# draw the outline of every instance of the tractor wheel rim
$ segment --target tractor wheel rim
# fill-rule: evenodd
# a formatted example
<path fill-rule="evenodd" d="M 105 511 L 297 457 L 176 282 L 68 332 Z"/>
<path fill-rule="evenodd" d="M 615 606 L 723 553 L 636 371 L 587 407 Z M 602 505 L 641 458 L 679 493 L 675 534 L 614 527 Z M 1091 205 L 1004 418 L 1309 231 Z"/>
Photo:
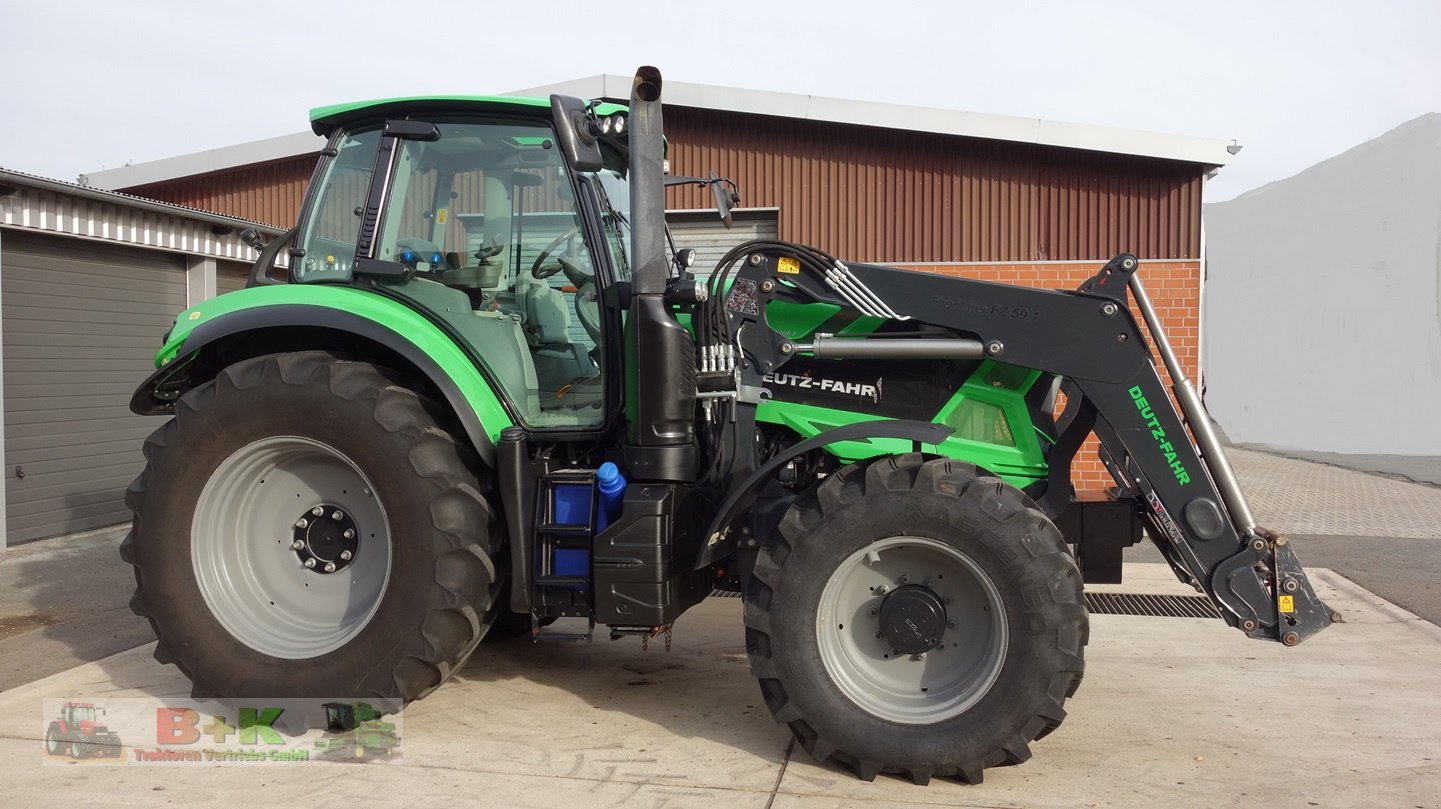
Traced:
<path fill-rule="evenodd" d="M 931 724 L 961 715 L 983 698 L 1000 676 L 1010 639 L 1004 603 L 994 582 L 968 555 L 945 543 L 924 537 L 900 536 L 878 541 L 852 554 L 835 569 L 822 590 L 817 613 L 816 628 L 820 657 L 831 680 L 846 698 L 875 717 L 903 724 Z M 924 652 L 897 654 L 894 623 L 916 626 L 885 600 L 903 588 L 910 603 L 899 608 L 919 606 L 919 613 L 928 617 L 931 605 L 943 605 L 938 642 Z M 892 630 L 883 632 L 882 615 L 892 618 Z"/>
<path fill-rule="evenodd" d="M 199 590 L 214 617 L 233 637 L 258 652 L 283 659 L 305 659 L 328 653 L 350 641 L 368 624 L 382 600 L 390 575 L 392 559 L 390 528 L 386 513 L 369 480 L 347 456 L 327 444 L 293 435 L 264 438 L 240 448 L 222 462 L 205 484 L 195 511 L 191 536 L 192 563 Z M 333 512 L 342 512 L 334 526 L 345 525 L 357 534 L 343 568 L 326 572 L 309 548 L 296 548 L 304 542 L 302 522 L 318 507 L 328 521 Z"/>
<path fill-rule="evenodd" d="M 46 737 L 47 752 L 53 756 L 59 753 L 61 746 L 60 740 L 53 731 L 48 731 Z"/>

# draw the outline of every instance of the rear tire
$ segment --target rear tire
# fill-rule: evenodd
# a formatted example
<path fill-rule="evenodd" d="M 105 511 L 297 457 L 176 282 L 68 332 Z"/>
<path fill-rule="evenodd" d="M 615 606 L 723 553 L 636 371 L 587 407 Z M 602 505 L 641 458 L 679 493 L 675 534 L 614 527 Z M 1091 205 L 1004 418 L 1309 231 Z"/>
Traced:
<path fill-rule="evenodd" d="M 843 764 L 867 781 L 880 772 L 904 773 L 920 785 L 939 775 L 979 784 L 984 768 L 1027 761 L 1030 742 L 1054 730 L 1066 716 L 1063 704 L 1081 682 L 1088 626 L 1079 573 L 1057 529 L 1018 489 L 965 463 L 910 455 L 880 458 L 840 470 L 797 501 L 762 548 L 746 597 L 745 620 L 750 661 L 768 707 L 815 759 Z"/>
<path fill-rule="evenodd" d="M 445 412 L 376 367 L 318 351 L 260 357 L 236 363 L 178 400 L 175 418 L 151 435 L 144 446 L 147 466 L 126 493 L 135 519 L 120 553 L 134 567 L 137 585 L 131 609 L 149 620 L 157 636 L 156 660 L 174 664 L 191 679 L 195 697 L 361 698 L 395 707 L 428 694 L 459 669 L 494 621 L 500 579 L 495 568 L 494 515 L 475 472 L 479 459 L 441 426 Z M 322 713 L 309 715 L 308 724 L 323 723 Z"/>

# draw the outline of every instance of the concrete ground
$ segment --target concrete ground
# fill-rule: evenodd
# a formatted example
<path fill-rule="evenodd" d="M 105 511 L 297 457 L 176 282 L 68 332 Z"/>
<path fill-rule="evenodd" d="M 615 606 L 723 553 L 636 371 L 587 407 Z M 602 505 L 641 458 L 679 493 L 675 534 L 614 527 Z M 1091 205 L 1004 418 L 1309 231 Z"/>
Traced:
<path fill-rule="evenodd" d="M 154 640 L 148 621 L 133 615 L 127 604 L 135 586 L 130 567 L 120 562 L 117 548 L 129 527 L 125 526 L 24 544 L 0 552 L 0 692 L 83 663 L 97 660 Z"/>
<path fill-rule="evenodd" d="M 812 761 L 770 717 L 749 674 L 736 599 L 711 599 L 679 620 L 669 654 L 656 642 L 644 654 L 636 641 L 534 646 L 527 641 L 486 642 L 458 677 L 405 712 L 400 766 L 340 765 L 64 764 L 47 761 L 41 741 L 45 698 L 178 697 L 189 692 L 182 674 L 151 659 L 147 628 L 120 611 L 129 594 L 128 572 L 113 554 L 118 534 L 21 546 L 0 557 L 0 635 L 0 673 L 25 682 L 0 689 L 0 778 L 7 805 L 40 805 L 63 793 L 68 802 L 108 805 L 217 805 L 261 800 L 280 805 L 415 805 L 455 799 L 502 807 L 678 807 L 715 805 L 802 809 L 928 805 L 992 807 L 1166 806 L 1441 807 L 1441 628 L 1441 609 L 1424 588 L 1441 534 L 1441 489 L 1237 449 L 1230 453 L 1262 523 L 1291 534 L 1319 592 L 1346 620 L 1294 649 L 1248 640 L 1217 620 L 1093 615 L 1086 677 L 1060 730 L 1032 746 L 1036 757 L 1022 766 L 987 771 L 986 783 L 973 787 L 938 781 L 925 789 L 886 775 L 869 784 Z M 1127 564 L 1125 584 L 1099 588 L 1130 593 L 1189 593 L 1139 550 Z M 1350 555 L 1344 576 L 1324 568 L 1323 559 Z M 1408 598 L 1430 614 L 1431 622 L 1393 603 Z M 1374 574 L 1385 597 L 1359 584 Z M 26 614 L 48 615 L 48 623 L 26 625 Z M 66 628 L 93 620 L 89 632 Z"/>
<path fill-rule="evenodd" d="M 1420 483 L 1441 486 L 1441 456 L 1424 456 L 1381 454 L 1354 454 L 1323 452 L 1282 447 L 1263 444 L 1253 445 L 1246 444 L 1243 448 L 1362 471 L 1371 472 Z"/>

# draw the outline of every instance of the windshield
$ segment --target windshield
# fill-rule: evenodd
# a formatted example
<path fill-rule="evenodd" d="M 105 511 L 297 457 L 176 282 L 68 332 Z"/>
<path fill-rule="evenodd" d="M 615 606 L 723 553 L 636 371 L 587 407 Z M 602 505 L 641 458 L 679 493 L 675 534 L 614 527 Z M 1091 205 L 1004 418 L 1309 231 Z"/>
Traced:
<path fill-rule="evenodd" d="M 381 134 L 378 128 L 345 133 L 334 145 L 336 154 L 328 160 L 316 191 L 297 246 L 304 249 L 304 257 L 291 271 L 297 281 L 349 280 L 360 223 L 360 214 L 364 205 Z"/>
<path fill-rule="evenodd" d="M 603 223 L 616 275 L 615 281 L 628 281 L 631 274 L 630 270 L 631 228 L 629 218 L 629 206 L 630 202 L 628 181 L 621 171 L 607 167 L 595 174 Z"/>

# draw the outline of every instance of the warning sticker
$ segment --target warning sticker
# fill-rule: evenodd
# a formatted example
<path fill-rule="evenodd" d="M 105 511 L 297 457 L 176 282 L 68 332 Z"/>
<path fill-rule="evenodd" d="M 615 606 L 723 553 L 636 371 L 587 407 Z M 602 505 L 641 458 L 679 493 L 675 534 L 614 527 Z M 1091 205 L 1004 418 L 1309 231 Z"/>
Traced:
<path fill-rule="evenodd" d="M 757 283 L 753 279 L 740 278 L 734 282 L 726 300 L 726 309 L 742 314 L 755 316 L 759 314 Z"/>
<path fill-rule="evenodd" d="M 1186 545 L 1183 535 L 1154 491 L 1148 491 L 1146 495 L 1147 499 L 1163 528 L 1174 543 L 1179 547 Z"/>
<path fill-rule="evenodd" d="M 800 274 L 800 264 L 798 260 L 791 257 L 783 256 L 778 258 L 777 265 L 777 272 L 785 274 Z"/>
<path fill-rule="evenodd" d="M 1278 597 L 1278 609 L 1280 613 L 1289 614 L 1295 612 L 1294 601 L 1294 597 L 1290 595 L 1282 595 Z"/>
<path fill-rule="evenodd" d="M 437 223 L 442 225 L 446 224 L 448 217 L 448 209 L 442 208 L 438 210 L 436 215 Z"/>

